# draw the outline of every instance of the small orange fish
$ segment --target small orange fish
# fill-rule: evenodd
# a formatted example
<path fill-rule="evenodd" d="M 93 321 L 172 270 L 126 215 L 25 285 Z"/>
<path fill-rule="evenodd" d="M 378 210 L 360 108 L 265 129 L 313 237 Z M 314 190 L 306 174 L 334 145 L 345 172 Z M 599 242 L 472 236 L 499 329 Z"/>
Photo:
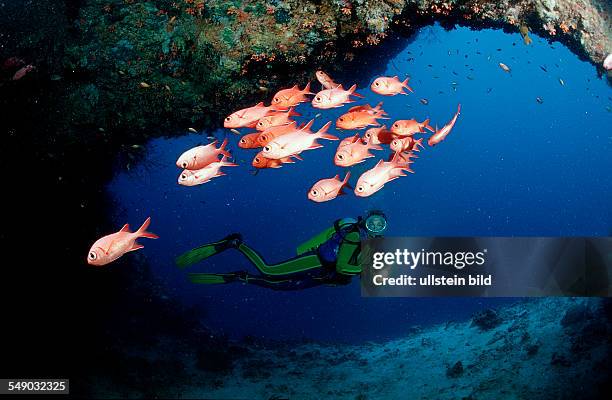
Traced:
<path fill-rule="evenodd" d="M 283 89 L 277 92 L 274 96 L 272 101 L 272 105 L 284 108 L 293 107 L 303 102 L 309 101 L 306 95 L 315 93 L 310 92 L 310 81 L 303 90 L 300 90 L 298 86 L 296 85 L 291 88 L 287 89 Z"/>
<path fill-rule="evenodd" d="M 316 94 L 312 101 L 313 108 L 326 109 L 342 107 L 345 103 L 354 102 L 349 96 L 354 96 L 362 98 L 365 97 L 356 92 L 357 85 L 353 84 L 348 90 L 344 90 L 341 84 L 335 88 L 322 90 Z"/>
<path fill-rule="evenodd" d="M 206 183 L 210 181 L 213 178 L 226 175 L 225 173 L 221 171 L 221 167 L 227 166 L 234 167 L 239 165 L 227 161 L 225 156 L 220 160 L 212 163 L 201 169 L 189 171 L 190 170 L 183 171 L 178 179 L 178 184 L 184 186 L 194 186 Z"/>
<path fill-rule="evenodd" d="M 293 122 L 287 125 L 271 127 L 261 132 L 258 138 L 258 142 L 261 147 L 265 146 L 267 143 L 276 138 L 283 135 L 294 131 L 302 128 L 297 127 L 297 122 L 293 121 Z M 313 123 L 308 123 L 308 130 Z"/>
<path fill-rule="evenodd" d="M 251 149 L 256 148 L 261 146 L 258 141 L 258 138 L 260 134 L 260 132 L 255 132 L 249 134 L 243 135 L 240 139 L 238 143 L 238 147 L 245 149 Z"/>
<path fill-rule="evenodd" d="M 371 85 L 371 90 L 376 93 L 381 95 L 392 96 L 399 94 L 409 95 L 403 90 L 406 89 L 411 92 L 413 92 L 412 88 L 408 86 L 409 78 L 407 78 L 403 81 L 399 80 L 398 76 L 391 77 L 379 77 L 375 79 Z"/>
<path fill-rule="evenodd" d="M 434 130 L 429 124 L 429 119 L 419 123 L 414 119 L 409 120 L 401 120 L 395 121 L 391 128 L 391 132 L 399 136 L 409 136 L 413 135 L 417 133 L 424 133 L 424 129 L 428 129 L 429 131 L 434 132 Z"/>
<path fill-rule="evenodd" d="M 208 145 L 195 147 L 183 153 L 178 159 L 176 163 L 177 167 L 190 170 L 197 170 L 203 168 L 213 162 L 218 161 L 218 156 L 222 155 L 226 157 L 231 157 L 231 153 L 225 149 L 228 143 L 228 139 L 225 139 L 219 148 L 214 148 L 217 143 L 216 140 Z"/>
<path fill-rule="evenodd" d="M 299 155 L 295 155 L 287 157 L 280 159 L 269 159 L 264 156 L 263 152 L 259 152 L 254 158 L 252 162 L 252 166 L 259 169 L 272 168 L 281 168 L 282 164 L 291 163 L 296 162 L 292 159 L 294 158 L 299 160 L 303 160 Z"/>
<path fill-rule="evenodd" d="M 331 89 L 336 88 L 341 85 L 334 82 L 330 76 L 324 72 L 320 70 L 315 73 L 317 79 L 321 84 L 324 90 L 325 89 Z"/>
<path fill-rule="evenodd" d="M 395 138 L 394 134 L 390 131 L 386 129 L 386 124 L 381 127 L 377 127 L 371 128 L 366 131 L 364 135 L 363 141 L 366 143 L 379 144 L 390 144 L 393 139 Z"/>
<path fill-rule="evenodd" d="M 314 184 L 312 188 L 309 190 L 308 199 L 317 202 L 326 202 L 335 199 L 337 196 L 346 194 L 341 190 L 345 187 L 348 187 L 348 181 L 350 177 L 350 172 L 347 172 L 345 177 L 341 182 L 338 175 L 332 178 L 323 179 Z"/>
<path fill-rule="evenodd" d="M 382 150 L 382 147 L 371 143 L 365 144 L 361 141 L 358 134 L 354 135 L 350 141 L 343 140 L 338 147 L 334 158 L 334 162 L 337 166 L 346 167 L 361 163 L 368 158 L 375 157 L 368 150 Z"/>
<path fill-rule="evenodd" d="M 436 128 L 435 132 L 428 140 L 428 145 L 432 146 L 436 145 L 445 139 L 452 129 L 453 128 L 460 113 L 461 107 L 459 103 L 458 105 L 457 112 L 451 121 L 439 130 Z"/>
<path fill-rule="evenodd" d="M 291 108 L 286 112 L 276 112 L 264 117 L 257 122 L 256 129 L 259 131 L 263 131 L 270 127 L 290 124 L 292 121 L 290 117 L 295 116 L 302 116 Z"/>
<path fill-rule="evenodd" d="M 424 148 L 423 144 L 423 138 L 416 140 L 411 136 L 404 137 L 399 137 L 392 140 L 390 144 L 390 148 L 395 152 L 413 151 L 420 151 L 418 147 Z"/>
<path fill-rule="evenodd" d="M 386 183 L 390 181 L 406 175 L 404 171 L 413 173 L 409 166 L 410 162 L 405 160 L 396 152 L 391 161 L 386 162 L 381 159 L 373 168 L 364 172 L 359 178 L 354 191 L 355 195 L 359 197 L 366 197 L 371 195 L 383 188 Z"/>
<path fill-rule="evenodd" d="M 370 111 L 361 110 L 359 111 L 351 111 L 339 117 L 336 122 L 336 128 L 349 130 L 352 129 L 362 129 L 368 126 L 372 125 L 377 126 L 381 124 L 376 119 L 388 119 L 388 118 L 374 114 Z"/>
<path fill-rule="evenodd" d="M 374 115 L 379 115 L 384 116 L 388 114 L 382 109 L 383 102 L 379 102 L 375 107 L 370 106 L 369 104 L 354 106 L 349 109 L 349 112 L 354 111 L 364 111 L 369 112 Z"/>
<path fill-rule="evenodd" d="M 224 128 L 239 128 L 246 127 L 253 128 L 260 119 L 277 109 L 273 105 L 265 107 L 263 102 L 257 103 L 257 105 L 237 111 L 225 118 L 224 123 Z"/>
<path fill-rule="evenodd" d="M 102 266 L 114 261 L 122 256 L 126 253 L 140 249 L 145 247 L 135 242 L 140 237 L 155 239 L 159 237 L 151 232 L 147 232 L 147 229 L 150 224 L 151 219 L 149 216 L 145 221 L 141 227 L 135 232 L 130 232 L 128 224 L 125 224 L 118 232 L 102 237 L 95 242 L 88 253 L 87 261 L 89 265 Z"/>
<path fill-rule="evenodd" d="M 264 154 L 267 158 L 280 159 L 309 150 L 320 148 L 324 146 L 317 142 L 317 139 L 340 140 L 336 136 L 326 133 L 332 122 L 327 122 L 324 126 L 315 133 L 311 133 L 307 127 L 301 129 L 278 137 L 266 144 L 263 149 Z"/>

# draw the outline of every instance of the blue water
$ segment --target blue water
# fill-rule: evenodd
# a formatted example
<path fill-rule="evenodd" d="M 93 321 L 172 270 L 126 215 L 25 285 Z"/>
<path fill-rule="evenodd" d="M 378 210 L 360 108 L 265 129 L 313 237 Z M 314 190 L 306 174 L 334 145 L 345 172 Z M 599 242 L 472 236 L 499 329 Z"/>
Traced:
<path fill-rule="evenodd" d="M 383 339 L 403 335 L 409 326 L 466 318 L 476 310 L 512 301 L 508 299 L 361 299 L 358 278 L 348 287 L 324 287 L 295 292 L 279 292 L 240 284 L 213 286 L 191 285 L 173 262 L 176 256 L 193 247 L 222 238 L 232 232 L 242 232 L 246 242 L 261 252 L 270 263 L 294 256 L 296 246 L 330 225 L 337 218 L 361 215 L 370 208 L 383 209 L 389 218 L 389 236 L 508 236 L 609 235 L 612 231 L 612 157 L 611 89 L 591 65 L 580 60 L 559 43 L 551 44 L 533 34 L 534 44 L 525 47 L 519 34 L 510 35 L 496 30 L 472 31 L 463 27 L 449 32 L 437 26 L 423 28 L 413 40 L 397 40 L 385 67 L 379 54 L 358 70 L 372 71 L 370 76 L 342 76 L 345 87 L 359 81 L 359 91 L 372 106 L 381 100 L 392 119 L 429 119 L 440 127 L 452 118 L 459 102 L 463 110 L 452 133 L 440 146 L 423 150 L 413 166 L 415 174 L 392 182 L 374 196 L 365 199 L 349 195 L 321 205 L 307 200 L 306 193 L 315 181 L 345 172 L 331 162 L 338 142 L 321 141 L 326 147 L 303 153 L 304 161 L 253 175 L 250 163 L 257 150 L 240 150 L 236 144 L 238 137 L 225 130 L 210 132 L 221 139 L 227 134 L 240 168 L 226 168 L 227 175 L 197 187 L 181 187 L 176 183 L 180 170 L 174 165 L 179 154 L 206 140 L 206 134 L 154 140 L 147 146 L 147 159 L 129 171 L 119 173 L 108 188 L 117 200 L 117 227 L 128 222 L 137 227 L 147 216 L 152 216 L 151 230 L 162 237 L 158 241 L 144 240 L 141 255 L 146 257 L 156 277 L 165 283 L 168 292 L 186 304 L 204 309 L 204 323 L 215 331 L 237 337 L 250 334 L 275 339 L 304 338 L 351 341 Z M 383 98 L 369 91 L 369 83 L 378 75 L 410 75 L 415 94 Z M 228 251 L 191 268 L 191 272 L 251 270 L 249 263 L 237 252 Z M 326 111 L 312 109 L 308 103 L 298 106 L 305 122 L 321 112 L 314 129 L 346 112 L 348 107 Z M 499 61 L 509 65 L 512 73 L 505 73 L 498 65 Z M 353 184 L 363 168 L 355 168 Z M 372 158 L 365 167 L 372 167 L 378 159 Z M 420 99 L 427 98 L 429 105 L 422 105 Z M 343 138 L 350 132 L 337 132 Z"/>

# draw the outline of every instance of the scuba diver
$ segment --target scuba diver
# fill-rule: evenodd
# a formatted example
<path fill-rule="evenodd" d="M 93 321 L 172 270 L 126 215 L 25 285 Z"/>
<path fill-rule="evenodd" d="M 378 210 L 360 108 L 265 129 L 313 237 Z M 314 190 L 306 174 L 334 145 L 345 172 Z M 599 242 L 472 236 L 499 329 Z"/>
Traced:
<path fill-rule="evenodd" d="M 365 217 L 339 219 L 330 227 L 301 245 L 297 249 L 297 256 L 276 264 L 269 264 L 254 250 L 244 243 L 240 234 L 232 234 L 217 242 L 206 244 L 188 251 L 176 259 L 177 265 L 182 268 L 189 266 L 228 249 L 235 249 L 242 253 L 258 270 L 259 274 L 251 274 L 246 271 L 240 271 L 225 273 L 189 273 L 189 279 L 192 283 L 205 284 L 221 284 L 235 282 L 247 283 L 278 290 L 297 290 L 322 285 L 344 285 L 350 283 L 352 276 L 361 274 L 361 240 L 382 236 L 387 227 L 386 216 L 380 211 L 374 210 L 367 213 Z"/>

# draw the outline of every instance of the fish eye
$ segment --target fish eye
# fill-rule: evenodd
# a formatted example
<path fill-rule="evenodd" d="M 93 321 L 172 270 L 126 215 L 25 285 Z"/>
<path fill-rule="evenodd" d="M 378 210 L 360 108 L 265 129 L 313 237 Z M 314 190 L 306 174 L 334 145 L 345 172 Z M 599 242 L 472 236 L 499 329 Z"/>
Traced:
<path fill-rule="evenodd" d="M 259 157 L 255 157 L 254 161 L 257 163 L 261 162 L 260 161 L 260 158 Z"/>
<path fill-rule="evenodd" d="M 226 121 L 230 121 L 231 119 L 231 117 L 229 116 L 225 118 Z"/>
<path fill-rule="evenodd" d="M 312 193 L 314 196 L 317 196 L 318 194 L 319 193 L 315 190 L 313 190 Z"/>
<path fill-rule="evenodd" d="M 187 168 L 188 165 L 187 162 L 183 162 L 181 165 L 182 168 Z"/>
<path fill-rule="evenodd" d="M 88 256 L 89 260 L 93 260 L 92 261 L 97 259 L 97 255 L 94 251 L 90 252 Z"/>
<path fill-rule="evenodd" d="M 358 186 L 357 189 L 358 192 L 363 192 L 364 188 L 362 186 Z"/>
<path fill-rule="evenodd" d="M 265 146 L 263 150 L 266 152 L 270 152 L 271 150 L 270 146 Z"/>
<path fill-rule="evenodd" d="M 241 138 L 240 141 L 240 143 L 244 143 L 242 144 L 246 143 L 246 140 L 243 138 Z"/>
<path fill-rule="evenodd" d="M 380 84 L 380 82 L 376 81 L 375 84 L 375 86 L 379 86 Z"/>
<path fill-rule="evenodd" d="M 397 127 L 395 128 L 399 127 L 399 125 L 397 122 L 393 124 L 393 127 Z"/>
<path fill-rule="evenodd" d="M 343 160 L 344 158 L 345 157 L 341 154 L 338 154 L 337 157 L 339 160 Z"/>
<path fill-rule="evenodd" d="M 180 178 L 183 180 L 187 179 L 187 175 L 185 174 L 181 174 Z"/>
<path fill-rule="evenodd" d="M 317 101 L 321 101 L 321 98 L 322 97 L 318 96 L 315 98 Z"/>

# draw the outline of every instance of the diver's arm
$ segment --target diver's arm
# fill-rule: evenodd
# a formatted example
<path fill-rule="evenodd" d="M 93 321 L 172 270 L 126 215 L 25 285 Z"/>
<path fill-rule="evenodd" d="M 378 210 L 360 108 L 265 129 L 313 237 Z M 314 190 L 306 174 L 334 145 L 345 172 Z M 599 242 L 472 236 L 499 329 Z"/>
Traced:
<path fill-rule="evenodd" d="M 343 274 L 348 274 L 352 275 L 361 273 L 361 266 L 359 262 L 359 256 L 355 259 L 351 260 L 354 256 L 355 252 L 359 250 L 360 244 L 360 237 L 359 232 L 349 232 L 346 236 L 338 251 L 336 266 L 336 272 Z"/>

